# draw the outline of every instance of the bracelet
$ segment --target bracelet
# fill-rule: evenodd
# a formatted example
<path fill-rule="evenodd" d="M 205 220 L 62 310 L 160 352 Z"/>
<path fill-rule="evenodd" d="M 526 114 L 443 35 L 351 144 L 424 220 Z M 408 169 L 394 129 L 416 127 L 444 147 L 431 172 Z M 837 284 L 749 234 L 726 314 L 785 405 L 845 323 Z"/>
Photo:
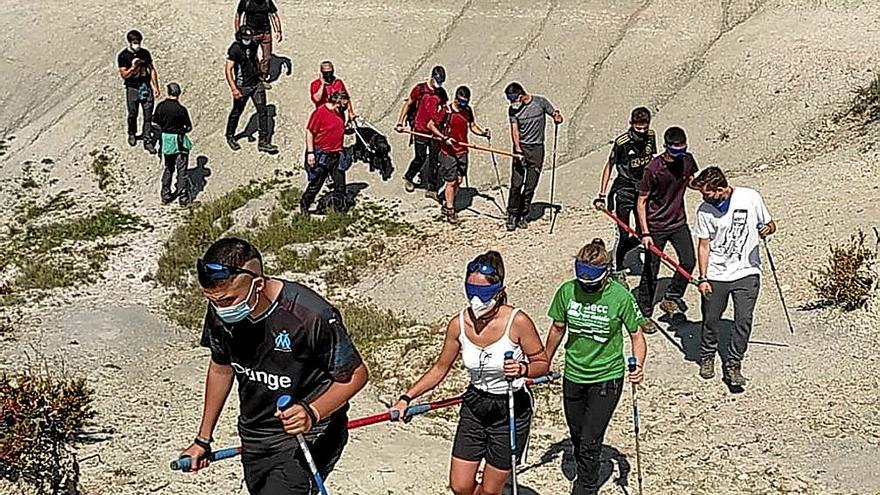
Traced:
<path fill-rule="evenodd" d="M 410 396 L 406 394 L 402 394 L 398 399 L 399 401 L 403 401 L 407 403 L 408 406 L 412 401 L 413 400 Z"/>
<path fill-rule="evenodd" d="M 603 193 L 599 193 L 598 195 L 598 199 L 599 198 L 603 199 L 607 197 L 607 195 Z"/>
<path fill-rule="evenodd" d="M 307 151 L 307 153 L 305 154 L 310 155 L 310 154 L 313 155 L 316 153 L 314 151 Z"/>
<path fill-rule="evenodd" d="M 300 402 L 300 404 L 303 408 L 309 417 L 311 421 L 312 427 L 318 424 L 319 420 L 315 411 L 310 404 L 304 402 Z"/>
<path fill-rule="evenodd" d="M 705 276 L 701 276 L 697 278 L 697 282 L 700 283 L 708 282 L 708 280 Z"/>
<path fill-rule="evenodd" d="M 192 443 L 210 452 L 211 450 L 211 444 L 214 438 L 205 438 L 200 436 L 196 436 Z"/>
<path fill-rule="evenodd" d="M 645 233 L 642 233 L 640 236 L 640 238 L 651 237 L 651 233 L 649 232 Z"/>

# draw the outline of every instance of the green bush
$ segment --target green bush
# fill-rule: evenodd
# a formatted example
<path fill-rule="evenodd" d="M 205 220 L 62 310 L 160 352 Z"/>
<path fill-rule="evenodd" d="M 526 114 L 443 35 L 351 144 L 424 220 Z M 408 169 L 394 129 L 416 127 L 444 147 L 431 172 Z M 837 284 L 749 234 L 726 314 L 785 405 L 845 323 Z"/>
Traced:
<path fill-rule="evenodd" d="M 825 265 L 810 277 L 810 282 L 820 300 L 820 305 L 835 306 L 847 311 L 851 311 L 863 307 L 868 301 L 876 286 L 878 276 L 874 270 L 878 250 L 865 247 L 866 235 L 861 229 L 857 234 L 852 235 L 847 243 L 836 246 L 830 246 L 830 254 Z"/>

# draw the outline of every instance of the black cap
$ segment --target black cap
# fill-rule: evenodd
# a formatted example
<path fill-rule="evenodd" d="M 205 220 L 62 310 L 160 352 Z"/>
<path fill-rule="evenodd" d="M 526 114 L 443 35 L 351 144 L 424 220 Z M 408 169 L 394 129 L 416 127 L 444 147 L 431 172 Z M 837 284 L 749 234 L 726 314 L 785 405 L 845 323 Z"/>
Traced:
<path fill-rule="evenodd" d="M 446 72 L 443 66 L 438 65 L 432 68 L 431 77 L 440 81 L 441 82 L 445 82 L 446 78 Z"/>
<path fill-rule="evenodd" d="M 245 37 L 250 38 L 254 36 L 254 30 L 250 26 L 246 25 L 241 25 L 236 34 L 238 39 L 240 40 Z"/>
<path fill-rule="evenodd" d="M 177 82 L 172 82 L 167 85 L 167 91 L 170 96 L 176 97 L 180 96 L 182 91 L 180 86 Z"/>

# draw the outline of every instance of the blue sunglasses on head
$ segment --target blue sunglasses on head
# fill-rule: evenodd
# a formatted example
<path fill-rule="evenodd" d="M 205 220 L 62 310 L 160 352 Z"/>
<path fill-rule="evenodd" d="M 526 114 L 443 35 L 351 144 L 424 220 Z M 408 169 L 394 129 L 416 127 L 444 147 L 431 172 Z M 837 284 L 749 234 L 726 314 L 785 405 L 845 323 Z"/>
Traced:
<path fill-rule="evenodd" d="M 491 265 L 486 263 L 476 262 L 472 262 L 467 265 L 467 275 L 478 272 L 481 274 L 491 276 L 498 276 L 497 270 Z"/>
<path fill-rule="evenodd" d="M 227 280 L 239 274 L 247 274 L 257 278 L 257 274 L 249 270 L 242 268 L 230 266 L 218 263 L 206 262 L 199 258 L 196 265 L 199 283 L 204 287 L 209 286 L 212 282 L 220 280 Z"/>

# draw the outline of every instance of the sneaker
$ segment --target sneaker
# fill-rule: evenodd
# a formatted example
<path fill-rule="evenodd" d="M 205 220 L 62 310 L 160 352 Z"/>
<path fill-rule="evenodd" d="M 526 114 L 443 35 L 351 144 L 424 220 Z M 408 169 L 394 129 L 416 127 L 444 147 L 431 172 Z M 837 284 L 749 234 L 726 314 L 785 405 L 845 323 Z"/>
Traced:
<path fill-rule="evenodd" d="M 680 312 L 680 307 L 677 301 L 671 298 L 667 297 L 660 302 L 659 307 L 663 312 L 669 315 L 672 315 Z"/>
<path fill-rule="evenodd" d="M 508 218 L 506 224 L 506 230 L 509 232 L 514 232 L 517 226 L 517 221 L 516 217 L 512 215 L 508 215 Z"/>
<path fill-rule="evenodd" d="M 699 376 L 702 378 L 708 380 L 714 378 L 715 374 L 715 361 L 714 356 L 710 358 L 704 358 L 700 360 L 699 365 L 700 363 Z"/>
<path fill-rule="evenodd" d="M 264 90 L 268 90 L 272 89 L 272 86 L 268 80 L 263 80 L 262 82 L 262 86 Z"/>
<path fill-rule="evenodd" d="M 406 192 L 411 193 L 415 191 L 415 186 L 411 180 L 405 178 L 403 179 L 404 183 L 404 187 Z"/>
<path fill-rule="evenodd" d="M 643 333 L 650 335 L 657 333 L 660 329 L 659 325 L 651 318 L 647 318 L 645 325 L 642 327 Z"/>
<path fill-rule="evenodd" d="M 156 148 L 154 146 L 151 142 L 145 141 L 143 146 L 145 151 L 152 155 L 156 154 L 157 152 Z"/>
<path fill-rule="evenodd" d="M 128 142 L 129 146 L 133 147 L 136 145 L 137 141 L 137 137 L 134 135 L 128 135 Z"/>
<path fill-rule="evenodd" d="M 425 191 L 424 196 L 426 198 L 430 199 L 434 201 L 440 201 L 439 196 L 437 192 L 433 190 L 429 189 Z"/>
<path fill-rule="evenodd" d="M 279 149 L 276 145 L 269 143 L 258 143 L 258 151 L 267 153 L 273 155 L 279 153 Z"/>
<path fill-rule="evenodd" d="M 241 146 L 238 144 L 236 139 L 232 137 L 227 137 L 227 141 L 226 139 L 228 145 L 233 151 L 237 151 L 241 149 Z"/>
<path fill-rule="evenodd" d="M 453 225 L 457 225 L 461 223 L 461 221 L 458 216 L 454 208 L 444 208 L 445 220 L 449 223 Z"/>
<path fill-rule="evenodd" d="M 741 363 L 738 361 L 730 360 L 724 364 L 724 370 L 725 380 L 733 387 L 744 387 L 746 384 L 746 380 L 741 371 Z"/>
<path fill-rule="evenodd" d="M 524 217 L 519 217 L 516 223 L 516 227 L 522 229 L 527 229 L 528 227 L 528 220 Z"/>

